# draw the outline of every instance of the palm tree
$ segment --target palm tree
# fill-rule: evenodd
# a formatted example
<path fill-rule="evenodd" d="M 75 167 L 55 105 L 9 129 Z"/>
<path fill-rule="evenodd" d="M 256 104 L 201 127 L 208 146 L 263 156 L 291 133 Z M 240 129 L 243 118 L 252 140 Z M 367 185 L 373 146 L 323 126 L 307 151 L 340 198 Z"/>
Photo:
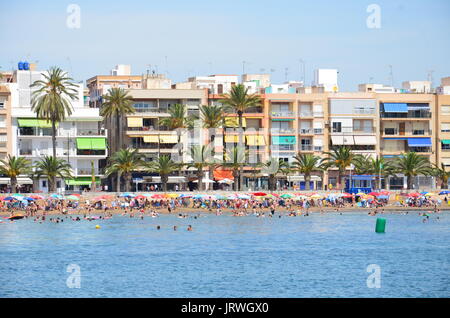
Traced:
<path fill-rule="evenodd" d="M 194 124 L 195 116 L 187 116 L 187 109 L 186 105 L 178 104 L 174 104 L 169 107 L 168 112 L 170 116 L 169 117 L 161 118 L 159 120 L 159 125 L 165 126 L 171 130 L 177 130 L 178 142 L 179 151 L 178 152 L 180 159 L 182 158 L 182 153 L 183 153 L 182 149 L 181 140 L 181 128 L 192 128 Z"/>
<path fill-rule="evenodd" d="M 268 187 L 270 191 L 272 191 L 276 190 L 276 178 L 277 174 L 281 172 L 282 170 L 286 165 L 285 161 L 281 159 L 272 158 L 261 164 L 262 168 L 261 171 L 262 174 L 267 174 L 268 176 Z"/>
<path fill-rule="evenodd" d="M 91 192 L 95 192 L 96 190 L 96 182 L 95 171 L 95 167 L 94 160 L 91 160 Z"/>
<path fill-rule="evenodd" d="M 409 152 L 397 158 L 393 164 L 395 171 L 402 174 L 407 177 L 407 189 L 412 189 L 413 187 L 414 177 L 421 175 L 428 175 L 432 174 L 433 170 L 428 159 L 428 158 L 418 155 L 414 152 Z"/>
<path fill-rule="evenodd" d="M 242 131 L 243 127 L 242 122 L 243 113 L 249 108 L 259 106 L 261 105 L 261 98 L 256 94 L 248 94 L 249 87 L 246 88 L 243 84 L 239 84 L 231 87 L 230 93 L 224 94 L 219 102 L 224 106 L 225 111 L 232 111 L 236 112 L 238 116 L 239 136 L 239 145 L 243 145 L 243 136 Z M 239 182 L 242 187 L 243 181 L 243 166 L 241 166 L 240 171 L 240 177 Z"/>
<path fill-rule="evenodd" d="M 44 175 L 47 176 L 49 192 L 56 192 L 56 178 L 58 177 L 64 179 L 72 178 L 72 170 L 71 166 L 67 161 L 50 156 L 44 156 L 40 161 L 36 162 L 35 166 L 37 175 L 40 176 Z"/>
<path fill-rule="evenodd" d="M 156 161 L 152 161 L 148 163 L 146 163 L 146 167 L 148 171 L 153 173 L 157 173 L 160 175 L 163 189 L 164 193 L 165 191 L 166 193 L 167 189 L 168 176 L 172 173 L 179 170 L 180 168 L 180 164 L 175 163 L 174 161 L 170 159 L 170 157 L 166 155 L 162 155 Z"/>
<path fill-rule="evenodd" d="M 355 171 L 356 174 L 365 174 L 374 175 L 376 180 L 376 186 L 380 189 L 382 188 L 381 183 L 381 176 L 385 177 L 385 178 L 394 174 L 394 168 L 391 161 L 387 160 L 383 157 L 376 156 L 375 158 L 369 155 L 364 156 L 362 155 L 356 155 L 354 159 Z"/>
<path fill-rule="evenodd" d="M 143 155 L 138 153 L 138 149 L 132 149 L 121 149 L 113 154 L 109 161 L 109 165 L 107 167 L 105 171 L 105 175 L 108 176 L 114 173 L 118 174 L 118 181 L 120 180 L 120 176 L 124 175 L 125 183 L 125 191 L 130 191 L 132 172 L 138 170 L 143 164 Z M 116 186 L 116 192 L 120 192 L 120 182 L 118 182 Z"/>
<path fill-rule="evenodd" d="M 195 145 L 190 148 L 189 154 L 194 162 L 188 164 L 188 168 L 192 167 L 196 168 L 197 172 L 198 186 L 198 190 L 201 191 L 203 190 L 203 182 L 202 182 L 204 174 L 203 169 L 211 165 L 211 160 L 210 156 L 211 148 L 210 144 L 206 145 Z"/>
<path fill-rule="evenodd" d="M 233 147 L 229 149 L 228 149 L 226 153 L 226 160 L 221 164 L 222 166 L 227 168 L 231 168 L 233 172 L 234 184 L 235 191 L 239 191 L 239 186 L 237 181 L 239 177 L 241 167 L 245 164 L 246 156 L 246 152 L 243 147 Z"/>
<path fill-rule="evenodd" d="M 31 167 L 31 162 L 23 157 L 17 157 L 8 155 L 6 160 L 0 160 L 0 174 L 4 175 L 10 178 L 11 188 L 12 193 L 17 193 L 17 177 L 22 174 L 28 174 L 31 170 L 30 165 Z"/>
<path fill-rule="evenodd" d="M 223 126 L 224 118 L 224 110 L 223 106 L 219 105 L 200 105 L 200 111 L 203 123 L 203 128 L 207 128 L 210 134 L 211 155 L 214 161 L 215 155 L 215 134 L 216 128 Z M 211 180 L 213 177 L 213 173 L 215 165 L 211 164 L 209 172 Z"/>
<path fill-rule="evenodd" d="M 122 88 L 110 88 L 105 96 L 103 96 L 103 101 L 101 106 L 100 115 L 104 117 L 109 119 L 115 117 L 116 119 L 116 130 L 117 132 L 119 149 L 121 149 L 125 146 L 123 145 L 122 132 L 122 116 L 136 113 L 135 112 L 135 108 L 133 106 L 133 100 L 131 96 Z"/>
<path fill-rule="evenodd" d="M 323 169 L 322 162 L 321 158 L 312 154 L 303 154 L 298 152 L 296 156 L 294 157 L 293 168 L 301 174 L 304 174 L 305 184 L 305 190 L 311 190 L 310 183 L 311 178 L 311 174 L 316 171 L 322 171 Z"/>
<path fill-rule="evenodd" d="M 122 88 L 110 88 L 107 92 L 107 94 L 103 96 L 103 100 L 100 111 L 100 115 L 107 119 L 112 120 L 112 118 L 116 118 L 116 128 L 115 130 L 117 138 L 116 142 L 119 146 L 119 150 L 123 148 L 122 119 L 124 115 L 133 114 L 135 113 L 135 109 L 133 106 L 133 100 L 131 96 Z M 120 176 L 121 175 L 117 174 L 116 182 L 116 186 L 119 190 L 120 186 Z"/>
<path fill-rule="evenodd" d="M 353 163 L 355 155 L 356 154 L 352 153 L 350 148 L 346 146 L 340 146 L 329 152 L 325 152 L 323 153 L 329 157 L 324 158 L 324 163 L 326 168 L 332 167 L 336 167 L 338 170 L 337 188 L 340 189 L 341 187 L 341 179 L 347 168 Z"/>
<path fill-rule="evenodd" d="M 441 181 L 441 189 L 448 189 L 448 181 L 450 177 L 450 171 L 447 171 L 444 164 L 442 162 L 440 168 L 438 165 L 434 165 L 434 171 L 433 175 L 440 179 Z"/>
<path fill-rule="evenodd" d="M 47 74 L 43 74 L 44 79 L 35 81 L 29 88 L 36 88 L 32 95 L 32 111 L 34 111 L 39 118 L 45 119 L 52 124 L 52 135 L 53 157 L 56 157 L 56 127 L 57 123 L 64 121 L 66 117 L 72 114 L 73 107 L 70 102 L 78 99 L 77 92 L 77 85 L 73 83 L 73 79 L 67 76 L 67 73 L 63 72 L 60 68 L 52 67 L 47 72 Z"/>

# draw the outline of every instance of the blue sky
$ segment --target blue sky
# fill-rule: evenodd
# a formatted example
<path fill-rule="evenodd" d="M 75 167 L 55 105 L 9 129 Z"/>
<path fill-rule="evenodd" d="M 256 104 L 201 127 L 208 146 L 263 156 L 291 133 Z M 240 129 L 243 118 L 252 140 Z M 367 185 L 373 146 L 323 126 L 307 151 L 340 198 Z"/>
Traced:
<path fill-rule="evenodd" d="M 0 0 L 0 70 L 8 70 L 20 60 L 37 61 L 41 69 L 56 65 L 68 70 L 75 79 L 84 80 L 97 74 L 106 74 L 117 64 L 131 64 L 134 75 L 144 73 L 150 64 L 161 72 L 167 72 L 174 81 L 181 81 L 192 75 L 225 74 L 242 74 L 242 61 L 246 61 L 246 72 L 272 72 L 273 82 L 284 82 L 287 70 L 288 79 L 299 80 L 303 74 L 300 70 L 299 58 L 306 62 L 306 83 L 311 83 L 315 68 L 338 68 L 340 90 L 355 91 L 358 84 L 369 81 L 390 84 L 388 64 L 393 66 L 394 82 L 397 87 L 405 80 L 426 80 L 428 71 L 433 70 L 434 85 L 438 85 L 441 77 L 450 76 L 450 0 L 394 0 L 380 1 L 342 0 L 288 1 L 244 0 L 212 1 L 201 0 L 141 1 L 137 0 L 119 1 L 54 1 L 44 0 L 22 1 Z M 366 27 L 367 7 L 374 2 L 381 7 L 381 29 L 370 29 Z M 81 28 L 72 30 L 66 26 L 67 6 L 72 3 L 79 5 L 81 12 Z"/>

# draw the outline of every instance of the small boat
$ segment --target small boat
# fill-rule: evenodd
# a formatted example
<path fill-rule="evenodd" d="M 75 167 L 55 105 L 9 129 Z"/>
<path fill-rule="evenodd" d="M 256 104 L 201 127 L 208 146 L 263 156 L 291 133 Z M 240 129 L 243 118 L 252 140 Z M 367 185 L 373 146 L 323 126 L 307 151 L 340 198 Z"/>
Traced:
<path fill-rule="evenodd" d="M 6 218 L 10 220 L 15 220 L 24 218 L 24 215 L 20 214 L 16 215 Z"/>

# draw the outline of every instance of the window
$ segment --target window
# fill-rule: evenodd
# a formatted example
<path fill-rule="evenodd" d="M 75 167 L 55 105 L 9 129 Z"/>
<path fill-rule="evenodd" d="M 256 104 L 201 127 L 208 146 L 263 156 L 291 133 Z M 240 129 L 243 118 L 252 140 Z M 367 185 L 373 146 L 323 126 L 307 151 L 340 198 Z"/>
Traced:
<path fill-rule="evenodd" d="M 342 123 L 340 122 L 333 122 L 332 127 L 332 132 L 342 132 Z"/>
<path fill-rule="evenodd" d="M 6 126 L 6 117 L 4 116 L 0 116 L 0 128 L 5 128 Z"/>
<path fill-rule="evenodd" d="M 450 115 L 450 105 L 442 105 L 441 108 L 441 113 L 444 115 Z"/>
<path fill-rule="evenodd" d="M 0 109 L 4 109 L 5 107 L 5 102 L 4 101 L 0 101 Z"/>
<path fill-rule="evenodd" d="M 43 188 L 47 187 L 47 181 L 45 180 L 43 181 L 42 182 L 42 187 L 45 187 Z"/>
<path fill-rule="evenodd" d="M 450 132 L 450 123 L 441 123 L 441 132 Z"/>
<path fill-rule="evenodd" d="M 4 148 L 7 147 L 7 135 L 5 134 L 0 134 L 0 148 Z"/>

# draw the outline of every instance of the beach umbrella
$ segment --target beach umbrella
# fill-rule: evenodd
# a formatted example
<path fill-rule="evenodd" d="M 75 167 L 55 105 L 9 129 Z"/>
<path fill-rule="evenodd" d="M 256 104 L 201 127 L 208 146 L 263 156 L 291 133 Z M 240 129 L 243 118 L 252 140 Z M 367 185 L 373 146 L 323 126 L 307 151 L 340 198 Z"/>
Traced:
<path fill-rule="evenodd" d="M 166 194 L 166 197 L 171 198 L 177 198 L 180 196 L 178 194 L 174 193 L 173 193 Z"/>
<path fill-rule="evenodd" d="M 63 196 L 59 194 L 53 194 L 49 196 L 49 198 L 58 199 L 63 199 Z"/>
<path fill-rule="evenodd" d="M 96 201 L 105 200 L 111 199 L 114 197 L 110 195 L 102 195 L 97 197 L 96 197 L 92 200 Z M 73 193 L 71 196 L 75 196 Z"/>
<path fill-rule="evenodd" d="M 434 196 L 437 194 L 433 193 L 429 192 L 431 193 L 426 193 L 425 196 Z"/>
<path fill-rule="evenodd" d="M 252 193 L 252 195 L 257 196 L 265 196 L 268 194 L 261 192 L 254 192 L 256 193 Z"/>
<path fill-rule="evenodd" d="M 310 198 L 315 199 L 316 199 L 322 198 L 322 196 L 318 194 L 314 194 L 310 196 Z"/>
<path fill-rule="evenodd" d="M 39 195 L 31 195 L 28 197 L 34 198 L 32 199 L 38 200 L 45 199 L 43 196 Z"/>
<path fill-rule="evenodd" d="M 422 195 L 419 193 L 409 193 L 408 196 L 411 197 L 418 197 Z"/>
<path fill-rule="evenodd" d="M 229 184 L 234 183 L 234 181 L 230 179 L 226 178 L 224 179 L 223 179 L 219 181 L 218 182 L 218 183 L 222 184 L 226 183 L 224 184 Z"/>
<path fill-rule="evenodd" d="M 389 196 L 387 195 L 380 195 L 379 194 L 378 199 L 389 199 Z"/>
<path fill-rule="evenodd" d="M 284 198 L 291 198 L 294 196 L 290 194 L 283 194 L 279 197 Z"/>
<path fill-rule="evenodd" d="M 165 197 L 165 195 L 163 194 L 153 194 L 151 197 L 151 198 L 156 199 L 164 199 Z"/>
<path fill-rule="evenodd" d="M 123 193 L 118 196 L 120 197 L 135 197 L 136 195 L 131 193 L 125 192 L 127 193 Z"/>
<path fill-rule="evenodd" d="M 220 200 L 224 200 L 228 198 L 227 197 L 223 195 L 218 195 L 220 194 L 216 195 L 216 199 Z"/>
<path fill-rule="evenodd" d="M 17 198 L 12 196 L 7 196 L 9 197 L 5 197 L 1 200 L 6 201 L 19 200 Z"/>
<path fill-rule="evenodd" d="M 147 198 L 143 195 L 138 195 L 133 198 L 135 199 L 142 199 Z"/>
<path fill-rule="evenodd" d="M 450 194 L 450 191 L 445 190 L 440 192 L 439 191 L 439 195 L 443 195 Z"/>
<path fill-rule="evenodd" d="M 375 192 L 371 192 L 367 194 L 374 196 L 377 196 L 381 193 Z"/>
<path fill-rule="evenodd" d="M 342 197 L 345 198 L 351 198 L 354 196 L 352 194 L 348 193 L 343 193 Z"/>
<path fill-rule="evenodd" d="M 192 195 L 188 194 L 182 194 L 178 197 L 183 198 L 192 198 Z"/>
<path fill-rule="evenodd" d="M 238 193 L 237 198 L 242 199 L 250 199 L 251 197 L 247 195 L 243 194 L 239 194 Z"/>
<path fill-rule="evenodd" d="M 72 195 L 70 195 L 65 198 L 68 200 L 72 200 L 76 201 L 80 200 L 80 197 Z"/>
<path fill-rule="evenodd" d="M 388 191 L 380 191 L 379 194 L 382 195 L 390 195 L 390 192 Z"/>
<path fill-rule="evenodd" d="M 367 195 L 365 193 L 361 192 L 360 192 L 355 195 L 357 196 L 362 196 Z"/>

